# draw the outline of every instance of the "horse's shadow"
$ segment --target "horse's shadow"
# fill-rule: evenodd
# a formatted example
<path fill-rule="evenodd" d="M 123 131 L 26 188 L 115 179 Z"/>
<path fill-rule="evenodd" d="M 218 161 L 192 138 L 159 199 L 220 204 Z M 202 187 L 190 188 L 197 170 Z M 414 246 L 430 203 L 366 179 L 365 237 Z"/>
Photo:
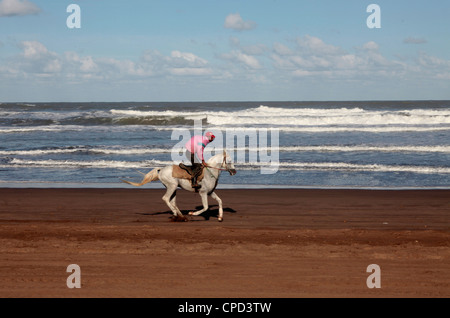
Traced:
<path fill-rule="evenodd" d="M 208 210 L 199 215 L 200 216 L 204 218 L 203 222 L 204 221 L 207 221 L 212 217 L 218 218 L 219 212 L 219 210 L 218 205 L 210 205 Z M 167 211 L 150 213 L 136 213 L 136 214 L 149 216 L 153 216 L 165 214 L 170 215 L 170 219 L 174 216 L 171 210 Z M 224 215 L 226 213 L 237 213 L 237 211 L 231 208 L 223 208 Z M 189 216 L 188 214 L 193 210 L 179 210 L 182 212 L 183 216 Z M 193 216 L 190 221 L 199 221 L 202 219 L 197 219 Z M 197 206 L 196 205 L 195 210 L 199 210 L 203 208 L 203 206 Z"/>

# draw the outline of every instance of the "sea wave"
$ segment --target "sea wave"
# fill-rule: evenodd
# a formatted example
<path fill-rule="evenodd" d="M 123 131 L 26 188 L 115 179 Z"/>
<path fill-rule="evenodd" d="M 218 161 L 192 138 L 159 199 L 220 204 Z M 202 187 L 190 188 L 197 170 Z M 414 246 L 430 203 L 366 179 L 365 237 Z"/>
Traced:
<path fill-rule="evenodd" d="M 187 131 L 191 132 L 194 130 L 191 125 L 185 127 L 175 126 L 135 125 L 119 126 L 101 126 L 97 125 L 93 126 L 71 125 L 44 125 L 42 126 L 24 126 L 0 127 L 0 134 L 32 134 L 38 132 L 70 132 L 74 131 L 93 132 L 109 132 L 160 131 Z M 332 126 L 328 127 L 322 126 L 286 126 L 268 127 L 267 129 L 275 129 L 281 132 L 292 133 L 334 133 L 357 132 L 369 133 L 418 132 L 429 132 L 450 131 L 450 125 L 435 126 L 429 125 L 416 126 L 410 125 L 396 126 L 385 125 L 381 126 Z M 259 129 L 266 129 L 265 127 L 253 127 L 211 126 L 205 126 L 204 129 L 208 129 L 214 132 L 253 132 Z"/>
<path fill-rule="evenodd" d="M 420 109 L 389 111 L 366 110 L 361 108 L 330 108 L 326 109 L 314 108 L 293 108 L 271 107 L 262 105 L 254 108 L 232 111 L 150 111 L 128 110 L 111 110 L 112 114 L 124 116 L 151 118 L 155 117 L 170 118 L 176 117 L 188 120 L 205 120 L 208 124 L 213 126 L 226 125 L 243 125 L 308 126 L 327 126 L 368 125 L 372 126 L 377 125 L 435 125 L 450 124 L 450 111 L 445 109 Z"/>
<path fill-rule="evenodd" d="M 342 162 L 243 162 L 241 163 L 235 163 L 236 169 L 241 170 L 254 170 L 262 168 L 267 168 L 281 170 L 288 170 L 305 171 L 309 170 L 330 171 L 354 171 L 387 172 L 405 172 L 423 174 L 450 174 L 450 167 L 423 166 L 405 165 L 362 164 L 357 164 Z M 134 168 L 149 168 L 161 167 L 173 164 L 178 164 L 178 162 L 158 160 L 148 160 L 135 162 L 129 161 L 101 160 L 84 161 L 66 160 L 32 160 L 18 159 L 14 158 L 6 165 L 1 163 L 0 167 L 47 167 L 53 169 L 88 168 L 105 169 L 114 168 L 114 169 L 123 168 L 127 169 Z"/>
<path fill-rule="evenodd" d="M 450 174 L 450 167 L 421 166 L 403 165 L 364 164 L 356 164 L 341 162 L 298 162 L 292 163 L 280 162 L 278 166 L 278 170 L 294 170 L 301 171 L 305 170 L 334 171 L 358 171 L 381 172 L 406 172 L 424 174 Z M 245 167 L 249 167 L 252 169 L 258 169 L 265 166 L 276 167 L 277 163 L 268 163 L 262 162 L 258 163 L 254 162 L 252 163 L 239 163 L 239 168 Z"/>
<path fill-rule="evenodd" d="M 9 167 L 13 166 L 20 167 L 46 167 L 56 169 L 85 168 L 97 168 L 95 169 L 104 168 L 142 168 L 160 164 L 159 162 L 150 160 L 150 161 L 135 162 L 127 161 L 103 160 L 82 161 L 70 160 L 55 160 L 51 159 L 45 160 L 31 160 L 19 159 L 15 158 L 10 161 L 8 165 L 0 165 L 2 167 Z"/>
<path fill-rule="evenodd" d="M 418 146 L 414 145 L 408 146 L 381 146 L 359 145 L 319 145 L 317 146 L 296 146 L 264 147 L 242 147 L 224 148 L 211 146 L 205 150 L 205 154 L 219 153 L 226 149 L 229 153 L 242 151 L 249 152 L 271 152 L 275 151 L 284 152 L 379 152 L 428 153 L 450 153 L 450 146 L 446 145 L 424 146 Z M 85 146 L 69 146 L 71 147 L 50 148 L 23 150 L 0 150 L 0 156 L 41 156 L 53 154 L 69 154 L 78 152 L 84 154 L 138 155 L 153 154 L 159 154 L 182 153 L 186 150 L 182 147 L 165 148 L 157 147 L 121 146 L 103 147 L 99 146 L 95 147 Z"/>
<path fill-rule="evenodd" d="M 69 125 L 71 126 L 49 125 L 41 125 L 39 126 L 22 126 L 0 127 L 0 134 L 23 134 L 41 132 L 53 132 L 74 131 L 81 131 L 86 130 L 86 126 L 75 126 Z M 104 127 L 98 127 L 103 130 L 104 130 Z"/>
<path fill-rule="evenodd" d="M 150 116 L 119 117 L 107 116 L 97 116 L 90 114 L 86 115 L 68 116 L 67 117 L 59 116 L 50 113 L 47 115 L 43 115 L 31 117 L 12 117 L 12 116 L 0 118 L 0 125 L 19 126 L 26 126 L 30 127 L 39 126 L 49 126 L 53 125 L 66 126 L 70 125 L 93 126 L 97 125 L 112 126 L 145 125 L 162 126 L 193 125 L 193 121 L 188 118 L 180 117 L 182 116 L 172 117 Z"/>
<path fill-rule="evenodd" d="M 150 110 L 120 109 L 83 111 L 26 111 L 22 112 L 3 110 L 1 114 L 0 124 L 5 125 L 38 126 L 47 125 L 80 125 L 84 126 L 107 125 L 112 126 L 119 125 L 139 125 L 163 127 L 172 126 L 192 126 L 194 121 L 201 120 L 213 127 L 243 127 L 256 126 L 275 127 L 295 129 L 313 127 L 333 129 L 337 128 L 342 129 L 358 129 L 362 127 L 369 129 L 375 126 L 387 127 L 394 126 L 401 128 L 403 126 L 425 126 L 425 128 L 435 128 L 444 125 L 450 125 L 450 109 L 413 109 L 391 110 L 370 110 L 357 107 L 353 108 L 294 108 L 261 106 L 252 108 L 224 110 L 198 110 L 194 111 L 180 110 Z M 450 129 L 448 126 L 439 128 Z"/>
<path fill-rule="evenodd" d="M 111 148 L 105 147 L 91 147 L 78 146 L 74 147 L 67 147 L 47 149 L 18 150 L 0 150 L 0 156 L 41 156 L 53 154 L 69 154 L 73 153 L 88 154 L 92 154 L 131 155 L 135 155 L 156 154 L 165 153 L 169 154 L 173 152 L 183 152 L 186 150 L 183 148 L 175 149 L 161 148 L 135 147 L 115 147 Z"/>

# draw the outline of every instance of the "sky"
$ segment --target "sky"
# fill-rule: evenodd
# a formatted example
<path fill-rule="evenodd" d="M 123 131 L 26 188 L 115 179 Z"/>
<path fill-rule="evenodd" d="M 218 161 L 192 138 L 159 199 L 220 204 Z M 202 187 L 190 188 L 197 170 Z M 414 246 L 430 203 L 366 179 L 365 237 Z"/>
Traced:
<path fill-rule="evenodd" d="M 138 0 L 0 0 L 0 102 L 27 102 L 162 101 L 280 101 L 345 100 L 435 100 L 450 99 L 450 0 L 369 0 L 166 0 L 162 1 Z M 370 4 L 377 4 L 377 10 L 366 10 Z M 79 13 L 71 8 L 72 3 L 78 5 Z"/>

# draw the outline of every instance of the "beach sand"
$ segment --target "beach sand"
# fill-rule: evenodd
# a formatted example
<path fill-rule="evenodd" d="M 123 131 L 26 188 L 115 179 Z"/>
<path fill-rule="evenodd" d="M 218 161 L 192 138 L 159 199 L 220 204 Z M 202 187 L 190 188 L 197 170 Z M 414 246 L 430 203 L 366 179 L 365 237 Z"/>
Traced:
<path fill-rule="evenodd" d="M 450 190 L 358 190 L 258 189 L 252 190 L 226 189 L 217 191 L 224 204 L 224 223 L 217 222 L 217 203 L 209 197 L 210 210 L 202 216 L 190 217 L 188 222 L 171 222 L 167 206 L 161 199 L 164 193 L 162 189 L 5 189 L 0 189 L 0 297 L 165 297 L 172 298 L 221 297 L 270 297 L 450 297 Z M 201 205 L 200 196 L 178 190 L 177 204 L 184 213 Z M 65 282 L 70 274 L 66 270 L 69 264 L 79 264 L 81 272 L 81 289 L 69 289 Z M 366 268 L 371 264 L 379 264 L 381 288 L 368 288 L 366 282 L 370 274 Z"/>

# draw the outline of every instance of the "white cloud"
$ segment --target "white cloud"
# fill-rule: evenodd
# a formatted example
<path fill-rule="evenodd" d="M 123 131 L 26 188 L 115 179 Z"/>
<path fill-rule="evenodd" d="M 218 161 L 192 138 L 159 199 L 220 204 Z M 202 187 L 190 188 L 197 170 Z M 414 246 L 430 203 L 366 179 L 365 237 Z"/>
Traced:
<path fill-rule="evenodd" d="M 419 58 L 419 64 L 424 67 L 428 69 L 433 68 L 450 68 L 450 61 L 435 57 L 429 55 L 424 53 L 420 53 Z"/>
<path fill-rule="evenodd" d="M 209 75 L 213 73 L 212 69 L 208 67 L 208 61 L 189 52 L 181 52 L 177 50 L 172 51 L 170 57 L 165 58 L 167 65 L 167 69 L 171 75 L 184 76 L 200 76 Z"/>
<path fill-rule="evenodd" d="M 246 68 L 254 70 L 261 69 L 262 67 L 259 61 L 253 56 L 243 53 L 242 52 L 237 50 L 233 50 L 232 52 L 228 53 L 221 54 L 220 57 L 223 59 L 238 63 L 244 65 Z"/>
<path fill-rule="evenodd" d="M 4 74 L 18 78 L 30 78 L 34 76 L 41 78 L 52 76 L 56 79 L 62 80 L 67 79 L 71 81 L 85 79 L 114 80 L 114 79 L 131 80 L 138 78 L 175 76 L 203 76 L 215 74 L 210 65 L 208 61 L 190 52 L 172 51 L 170 55 L 166 56 L 155 50 L 145 52 L 138 61 L 127 60 L 121 60 L 110 57 L 102 57 L 82 56 L 70 51 L 59 54 L 51 51 L 43 44 L 37 41 L 24 41 L 18 46 L 22 49 L 21 53 L 9 59 L 9 63 L 1 68 Z"/>
<path fill-rule="evenodd" d="M 20 46 L 23 50 L 23 56 L 28 59 L 38 59 L 45 56 L 55 56 L 56 54 L 51 52 L 41 43 L 37 41 L 23 41 L 20 45 Z"/>
<path fill-rule="evenodd" d="M 362 46 L 363 49 L 371 51 L 377 51 L 379 49 L 379 45 L 373 41 L 370 41 L 366 43 Z"/>
<path fill-rule="evenodd" d="M 213 70 L 209 68 L 199 68 L 185 67 L 183 68 L 170 68 L 169 70 L 171 75 L 186 76 L 202 76 L 209 75 L 213 73 Z"/>
<path fill-rule="evenodd" d="M 263 55 L 268 49 L 265 45 L 261 44 L 255 44 L 253 45 L 244 46 L 240 49 L 246 54 L 251 55 Z"/>
<path fill-rule="evenodd" d="M 349 50 L 327 43 L 321 39 L 311 36 L 304 36 L 292 42 L 274 42 L 271 47 L 261 43 L 243 46 L 237 38 L 229 38 L 232 51 L 224 53 L 217 52 L 216 59 L 210 61 L 193 52 L 174 50 L 166 55 L 155 49 L 144 51 L 141 56 L 135 59 L 119 59 L 112 56 L 97 57 L 69 51 L 63 52 L 54 52 L 39 41 L 24 41 L 19 44 L 20 53 L 9 57 L 3 57 L 0 63 L 0 83 L 17 83 L 22 87 L 41 85 L 48 87 L 50 82 L 62 87 L 74 84 L 84 88 L 102 87 L 108 89 L 114 85 L 128 85 L 137 91 L 144 91 L 152 83 L 157 91 L 165 89 L 168 93 L 176 85 L 192 96 L 199 92 L 199 87 L 209 87 L 215 92 L 223 91 L 218 87 L 232 87 L 240 89 L 244 95 L 264 84 L 279 91 L 294 92 L 301 80 L 305 94 L 317 86 L 354 87 L 358 90 L 362 87 L 387 87 L 388 83 L 411 83 L 410 87 L 425 81 L 443 86 L 450 80 L 450 60 L 419 52 L 416 57 L 388 57 L 382 54 L 382 46 L 373 41 L 362 43 Z"/>
<path fill-rule="evenodd" d="M 450 80 L 450 60 L 447 60 L 428 55 L 428 54 L 421 52 L 419 55 L 417 62 L 420 67 L 417 68 L 421 75 L 425 75 L 432 78 L 446 80 Z"/>
<path fill-rule="evenodd" d="M 187 52 L 181 52 L 176 50 L 171 52 L 171 57 L 167 59 L 168 63 L 173 64 L 179 65 L 182 67 L 186 66 L 195 67 L 203 67 L 209 63 L 204 59 L 199 57 L 194 54 Z"/>
<path fill-rule="evenodd" d="M 202 76 L 212 74 L 214 71 L 209 65 L 208 61 L 189 52 L 183 52 L 175 50 L 171 52 L 170 56 L 165 56 L 156 50 L 145 51 L 138 61 L 123 60 L 119 60 L 111 58 L 100 58 L 93 62 L 97 64 L 99 69 L 109 78 L 114 78 L 141 77 L 139 78 L 152 77 L 179 76 Z"/>
<path fill-rule="evenodd" d="M 267 46 L 263 44 L 259 43 L 255 44 L 247 45 L 242 46 L 240 41 L 239 38 L 234 37 L 230 37 L 229 42 L 230 46 L 234 48 L 239 50 L 248 55 L 262 55 L 269 50 Z"/>
<path fill-rule="evenodd" d="M 49 61 L 43 66 L 42 70 L 44 74 L 55 73 L 59 72 L 62 68 L 62 64 L 60 60 L 58 59 L 53 59 Z"/>
<path fill-rule="evenodd" d="M 2 0 L 0 3 L 0 17 L 9 16 L 20 16 L 36 14 L 41 11 L 39 7 L 33 3 L 27 0 Z"/>
<path fill-rule="evenodd" d="M 12 69 L 17 69 L 12 73 L 33 74 L 41 76 L 46 74 L 59 72 L 62 68 L 62 62 L 59 56 L 55 53 L 50 51 L 41 43 L 37 41 L 24 41 L 18 45 L 23 50 L 19 57 L 15 57 L 14 62 L 7 66 Z"/>
<path fill-rule="evenodd" d="M 385 77 L 390 79 L 403 77 L 406 73 L 412 70 L 403 61 L 390 60 L 383 56 L 379 50 L 379 45 L 373 41 L 368 42 L 359 47 L 355 47 L 355 52 L 351 53 L 339 47 L 326 43 L 322 40 L 316 37 L 307 35 L 296 40 L 296 48 L 291 48 L 279 43 L 275 43 L 270 57 L 273 63 L 274 68 L 279 70 L 278 74 L 283 74 L 284 78 L 289 75 L 295 77 L 312 77 L 324 80 L 340 79 L 341 80 L 372 80 L 379 78 Z"/>
<path fill-rule="evenodd" d="M 427 43 L 427 40 L 425 38 L 421 38 L 410 37 L 403 39 L 403 43 L 408 44 L 423 44 Z"/>
<path fill-rule="evenodd" d="M 88 73 L 90 73 L 95 72 L 99 70 L 99 68 L 97 64 L 93 59 L 93 58 L 89 56 L 85 57 L 80 57 L 77 53 L 73 52 L 65 52 L 64 54 L 64 58 L 67 63 L 72 65 L 83 72 Z"/>
<path fill-rule="evenodd" d="M 280 43 L 277 42 L 273 44 L 273 49 L 275 53 L 281 56 L 288 55 L 292 55 L 293 53 L 293 51 L 291 49 L 284 45 Z"/>
<path fill-rule="evenodd" d="M 324 43 L 323 40 L 313 36 L 305 35 L 305 36 L 297 38 L 297 43 L 299 48 L 302 52 L 307 53 L 318 55 L 333 55 L 338 54 L 344 51 L 339 47 Z"/>
<path fill-rule="evenodd" d="M 238 12 L 233 14 L 230 14 L 226 17 L 224 25 L 225 28 L 231 29 L 239 31 L 248 30 L 254 29 L 256 27 L 256 23 L 253 21 L 244 21 Z"/>

